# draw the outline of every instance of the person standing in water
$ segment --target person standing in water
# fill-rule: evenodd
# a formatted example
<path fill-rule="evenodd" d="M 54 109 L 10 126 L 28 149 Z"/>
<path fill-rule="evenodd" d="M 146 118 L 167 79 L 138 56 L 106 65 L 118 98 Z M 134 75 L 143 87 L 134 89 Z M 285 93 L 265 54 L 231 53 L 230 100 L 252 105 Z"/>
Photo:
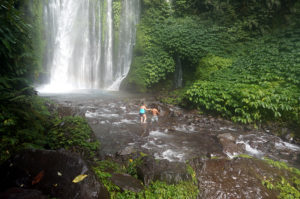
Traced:
<path fill-rule="evenodd" d="M 151 118 L 152 124 L 154 122 L 158 122 L 158 116 L 160 113 L 158 109 L 154 107 L 154 108 L 151 109 L 152 115 L 152 120 Z"/>
<path fill-rule="evenodd" d="M 152 109 L 147 109 L 145 105 L 145 103 L 142 103 L 140 107 L 139 113 L 140 117 L 141 123 L 146 123 L 147 118 L 146 114 L 146 110 L 147 111 Z"/>

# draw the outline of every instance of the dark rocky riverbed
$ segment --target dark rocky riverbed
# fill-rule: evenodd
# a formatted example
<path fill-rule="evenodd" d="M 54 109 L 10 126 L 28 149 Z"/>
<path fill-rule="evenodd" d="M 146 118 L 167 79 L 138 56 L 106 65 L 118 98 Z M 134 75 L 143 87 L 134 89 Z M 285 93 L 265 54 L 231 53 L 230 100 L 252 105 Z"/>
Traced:
<path fill-rule="evenodd" d="M 85 91 L 85 93 L 57 94 L 42 94 L 62 105 L 66 112 L 71 111 L 73 115 L 81 115 L 86 117 L 101 145 L 100 153 L 102 158 L 125 156 L 139 152 L 151 155 L 154 159 L 175 164 L 190 162 L 197 173 L 198 182 L 201 193 L 198 197 L 209 198 L 274 198 L 275 194 L 262 185 L 262 180 L 270 178 L 278 178 L 283 174 L 288 178 L 288 174 L 284 174 L 279 170 L 268 166 L 260 160 L 264 157 L 282 161 L 299 168 L 300 149 L 298 145 L 285 141 L 278 137 L 274 136 L 270 130 L 252 129 L 242 125 L 238 125 L 226 120 L 198 114 L 194 111 L 189 111 L 160 103 L 154 97 L 124 94 L 116 92 L 92 91 Z M 145 101 L 148 107 L 157 106 L 161 112 L 158 122 L 152 123 L 150 112 L 146 124 L 141 124 L 138 113 L 140 101 Z M 242 153 L 255 157 L 254 159 L 238 158 Z M 166 166 L 167 170 L 173 168 Z M 176 171 L 172 173 L 176 175 Z"/>
<path fill-rule="evenodd" d="M 124 94 L 116 92 L 86 91 L 86 93 L 80 94 L 53 94 L 43 95 L 56 101 L 64 107 L 76 110 L 74 114 L 85 116 L 100 142 L 101 142 L 101 150 L 100 152 L 103 157 L 108 156 L 113 156 L 119 153 L 129 153 L 133 151 L 142 151 L 148 154 L 153 154 L 156 159 L 165 159 L 169 161 L 184 162 L 192 158 L 204 156 L 217 157 L 225 157 L 232 158 L 237 155 L 242 154 L 248 154 L 260 158 L 266 156 L 287 162 L 299 168 L 300 165 L 299 160 L 300 148 L 298 145 L 290 143 L 279 138 L 264 130 L 255 130 L 242 125 L 238 125 L 226 120 L 209 116 L 200 115 L 195 111 L 187 111 L 178 107 L 168 106 L 156 101 L 154 97 Z M 148 107 L 154 106 L 158 106 L 161 112 L 158 122 L 151 123 L 151 114 L 147 113 L 148 117 L 146 124 L 141 124 L 138 113 L 140 101 L 145 101 Z"/>

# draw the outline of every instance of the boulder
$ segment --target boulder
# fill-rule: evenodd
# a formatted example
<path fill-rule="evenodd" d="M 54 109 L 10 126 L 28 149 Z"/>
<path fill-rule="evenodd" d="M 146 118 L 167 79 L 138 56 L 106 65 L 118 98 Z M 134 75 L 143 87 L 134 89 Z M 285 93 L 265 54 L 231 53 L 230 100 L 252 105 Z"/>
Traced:
<path fill-rule="evenodd" d="M 233 198 L 237 199 L 250 198 L 267 198 L 271 199 L 276 198 L 278 193 L 276 191 L 270 190 L 261 183 L 264 178 L 269 179 L 273 179 L 277 176 L 282 176 L 284 172 L 281 172 L 280 169 L 273 168 L 262 161 L 257 159 L 245 158 L 236 158 L 231 160 L 227 159 L 199 159 L 193 159 L 190 163 L 196 172 L 196 176 L 198 180 L 199 192 L 199 198 L 211 199 L 222 198 Z"/>
<path fill-rule="evenodd" d="M 164 181 L 171 184 L 186 180 L 190 180 L 191 178 L 187 171 L 186 165 L 185 163 L 177 162 L 170 162 L 166 160 L 156 160 L 152 157 L 150 156 L 146 156 L 142 158 L 142 162 L 141 164 L 137 166 L 137 170 L 138 178 L 142 180 L 143 181 L 145 185 L 149 185 L 150 182 L 158 180 Z"/>
<path fill-rule="evenodd" d="M 228 133 L 223 133 L 225 134 L 220 134 L 217 136 L 221 144 L 223 149 L 223 153 L 230 157 L 237 155 L 241 153 L 245 152 L 244 147 L 242 144 L 238 144 L 236 143 L 236 139 L 232 134 Z"/>
<path fill-rule="evenodd" d="M 114 173 L 116 174 L 112 174 L 112 176 L 111 181 L 121 189 L 122 191 L 127 190 L 135 192 L 139 192 L 143 190 L 144 187 L 143 186 L 141 182 L 135 178 L 127 174 L 120 174 Z"/>
<path fill-rule="evenodd" d="M 53 197 L 68 199 L 78 198 L 79 199 L 89 199 L 108 198 L 109 194 L 101 183 L 97 179 L 93 172 L 89 168 L 84 160 L 79 155 L 63 150 L 58 151 L 50 150 L 26 150 L 16 156 L 1 166 L 1 171 L 0 171 L 2 178 L 0 179 L 1 187 L 1 192 L 2 192 L 12 187 L 21 187 L 27 189 L 32 189 L 39 190 L 44 194 Z M 88 176 L 78 183 L 72 183 L 74 178 L 83 174 Z"/>
<path fill-rule="evenodd" d="M 48 199 L 48 197 L 43 194 L 42 193 L 41 191 L 37 190 L 30 189 L 26 189 L 14 187 L 9 189 L 5 192 L 4 193 L 0 193 L 0 198 L 3 199 Z"/>

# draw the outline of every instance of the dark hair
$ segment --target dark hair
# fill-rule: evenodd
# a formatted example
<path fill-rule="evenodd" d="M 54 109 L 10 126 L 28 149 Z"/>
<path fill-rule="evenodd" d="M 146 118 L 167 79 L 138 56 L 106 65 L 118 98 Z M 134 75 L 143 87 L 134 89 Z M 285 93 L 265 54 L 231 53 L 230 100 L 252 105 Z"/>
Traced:
<path fill-rule="evenodd" d="M 158 105 L 156 104 L 151 104 L 151 108 L 157 108 L 155 109 L 159 110 Z"/>

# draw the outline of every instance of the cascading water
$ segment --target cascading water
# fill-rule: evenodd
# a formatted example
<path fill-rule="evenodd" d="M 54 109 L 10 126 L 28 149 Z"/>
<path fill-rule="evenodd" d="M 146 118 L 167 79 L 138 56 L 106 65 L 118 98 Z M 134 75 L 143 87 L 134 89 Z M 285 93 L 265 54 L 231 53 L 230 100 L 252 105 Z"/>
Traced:
<path fill-rule="evenodd" d="M 122 16 L 126 16 L 127 18 L 126 20 L 122 20 L 120 23 L 119 40 L 119 44 L 117 58 L 116 67 L 117 65 L 114 75 L 115 82 L 108 88 L 111 90 L 118 90 L 119 86 L 122 81 L 127 75 L 129 71 L 132 59 L 132 54 L 133 48 L 135 44 L 136 34 L 136 24 L 137 26 L 139 20 L 140 2 L 137 0 L 123 0 L 122 12 Z"/>
<path fill-rule="evenodd" d="M 113 32 L 112 27 L 113 29 L 112 10 L 112 0 L 107 0 L 107 19 L 106 23 L 107 25 L 107 29 L 105 43 L 105 47 L 104 66 L 105 64 L 104 71 L 104 87 L 106 87 L 112 84 L 113 78 L 113 56 L 112 58 L 113 52 L 112 54 L 113 47 L 112 49 L 113 43 L 112 45 Z"/>
<path fill-rule="evenodd" d="M 131 63 L 132 55 L 132 51 L 135 41 L 136 33 L 136 26 L 138 22 L 140 10 L 140 0 L 119 0 L 120 5 L 122 6 L 118 31 L 114 30 L 113 0 L 82 0 L 78 1 L 66 0 L 52 0 L 45 3 L 44 10 L 44 15 L 47 44 L 45 59 L 46 68 L 50 75 L 50 82 L 42 90 L 53 92 L 74 89 L 89 89 L 98 88 L 114 90 L 118 90 L 120 83 L 128 73 Z M 116 34 L 119 35 L 117 42 L 116 39 Z"/>

